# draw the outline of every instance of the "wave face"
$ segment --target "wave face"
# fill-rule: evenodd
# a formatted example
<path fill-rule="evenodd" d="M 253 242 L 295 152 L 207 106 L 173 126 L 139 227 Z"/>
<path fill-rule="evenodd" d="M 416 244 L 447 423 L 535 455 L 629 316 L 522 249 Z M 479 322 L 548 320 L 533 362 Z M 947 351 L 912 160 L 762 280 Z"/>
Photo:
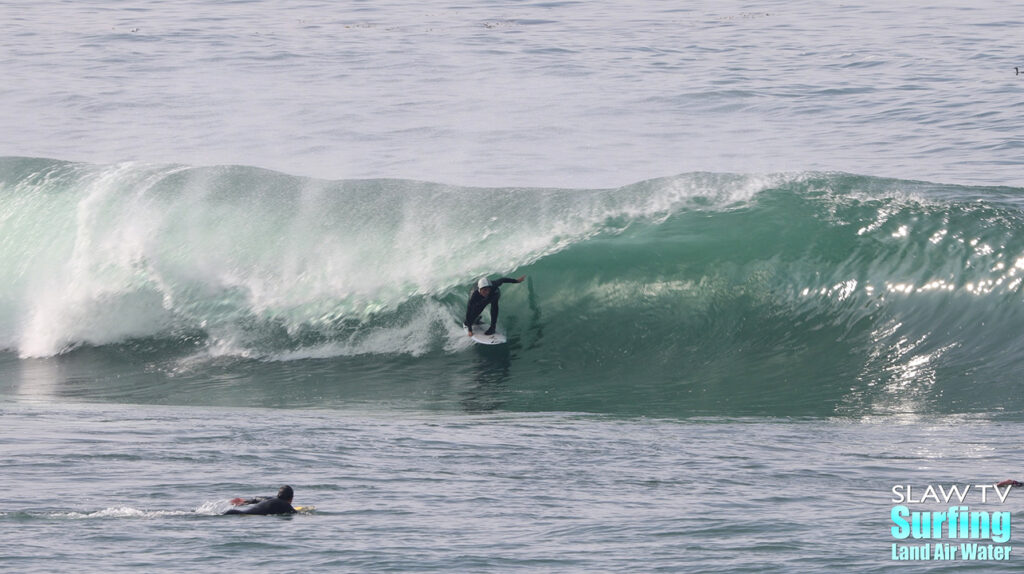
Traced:
<path fill-rule="evenodd" d="M 516 391 L 501 401 L 508 408 L 677 414 L 709 412 L 794 414 L 1022 410 L 1022 399 L 1012 397 L 1020 364 L 1024 228 L 1020 189 L 954 186 L 828 173 L 764 176 L 688 174 L 608 190 L 466 188 L 399 180 L 321 181 L 245 167 L 99 166 L 38 159 L 4 158 L 0 160 L 0 233 L 0 344 L 23 357 L 67 356 L 116 348 L 120 354 L 162 353 L 164 357 L 238 357 L 285 371 L 307 360 L 326 359 L 340 378 L 352 381 L 371 371 L 390 380 L 464 376 Z M 458 324 L 470 283 L 477 275 L 529 274 L 528 284 L 504 287 L 501 323 L 511 338 L 507 348 L 489 356 L 470 346 Z"/>

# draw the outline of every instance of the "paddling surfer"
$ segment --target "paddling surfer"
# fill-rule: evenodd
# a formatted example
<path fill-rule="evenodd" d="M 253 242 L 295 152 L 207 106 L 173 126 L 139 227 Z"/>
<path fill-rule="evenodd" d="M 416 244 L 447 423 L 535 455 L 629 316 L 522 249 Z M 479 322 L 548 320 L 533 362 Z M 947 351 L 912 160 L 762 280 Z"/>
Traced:
<path fill-rule="evenodd" d="M 224 513 L 229 514 L 267 515 L 288 514 L 293 514 L 297 512 L 291 505 L 293 498 L 293 489 L 286 485 L 281 487 L 275 497 L 258 497 L 249 499 L 237 498 L 231 500 L 231 503 L 236 506 L 240 506 L 251 505 L 247 508 L 239 509 L 233 508 Z"/>

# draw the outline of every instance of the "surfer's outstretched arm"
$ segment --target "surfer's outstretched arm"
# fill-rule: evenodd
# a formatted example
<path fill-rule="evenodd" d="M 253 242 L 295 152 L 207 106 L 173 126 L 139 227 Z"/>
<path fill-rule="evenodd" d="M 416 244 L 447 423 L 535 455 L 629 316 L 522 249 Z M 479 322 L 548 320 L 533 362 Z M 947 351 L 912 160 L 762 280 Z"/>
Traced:
<path fill-rule="evenodd" d="M 1024 483 L 1016 480 L 1011 479 L 1007 479 L 996 484 L 996 486 L 1002 487 L 1003 486 L 1008 486 L 1019 487 L 1024 486 Z"/>
<path fill-rule="evenodd" d="M 515 278 L 504 277 L 496 280 L 492 282 L 492 285 L 497 286 L 508 283 L 520 283 L 524 281 L 527 275 L 523 275 L 517 279 Z"/>

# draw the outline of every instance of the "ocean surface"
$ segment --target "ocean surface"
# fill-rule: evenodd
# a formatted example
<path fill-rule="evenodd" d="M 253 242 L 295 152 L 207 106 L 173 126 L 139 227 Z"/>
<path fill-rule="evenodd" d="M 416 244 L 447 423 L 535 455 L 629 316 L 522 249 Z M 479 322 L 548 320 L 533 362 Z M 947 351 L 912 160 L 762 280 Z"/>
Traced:
<path fill-rule="evenodd" d="M 1023 476 L 1024 402 L 1024 142 L 1024 3 L 658 2 L 239 2 L 0 2 L 0 311 L 0 570 L 15 572 L 884 572 L 1019 571 L 1024 547 L 1005 560 L 897 560 L 897 546 L 946 543 L 1014 546 L 985 536 L 896 537 L 896 487 L 913 487 L 912 511 L 946 512 L 951 502 L 920 497 L 928 486 L 971 485 L 970 510 L 1024 519 L 1022 495 L 980 500 L 980 486 Z M 528 278 L 502 288 L 500 327 L 509 344 L 474 347 L 460 325 L 470 287 L 484 275 Z M 222 516 L 232 497 L 271 495 L 283 484 L 294 486 L 297 504 L 316 508 L 286 518 Z"/>

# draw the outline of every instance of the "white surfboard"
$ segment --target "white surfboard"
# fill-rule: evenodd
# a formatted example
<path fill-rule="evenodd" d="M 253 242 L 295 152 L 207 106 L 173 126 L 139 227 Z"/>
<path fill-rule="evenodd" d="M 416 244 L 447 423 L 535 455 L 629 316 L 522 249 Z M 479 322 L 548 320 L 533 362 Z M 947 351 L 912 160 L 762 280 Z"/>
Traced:
<path fill-rule="evenodd" d="M 507 339 L 503 333 L 497 332 L 491 335 L 485 335 L 486 327 L 481 325 L 473 331 L 472 340 L 477 343 L 487 345 L 496 345 L 506 343 Z"/>

